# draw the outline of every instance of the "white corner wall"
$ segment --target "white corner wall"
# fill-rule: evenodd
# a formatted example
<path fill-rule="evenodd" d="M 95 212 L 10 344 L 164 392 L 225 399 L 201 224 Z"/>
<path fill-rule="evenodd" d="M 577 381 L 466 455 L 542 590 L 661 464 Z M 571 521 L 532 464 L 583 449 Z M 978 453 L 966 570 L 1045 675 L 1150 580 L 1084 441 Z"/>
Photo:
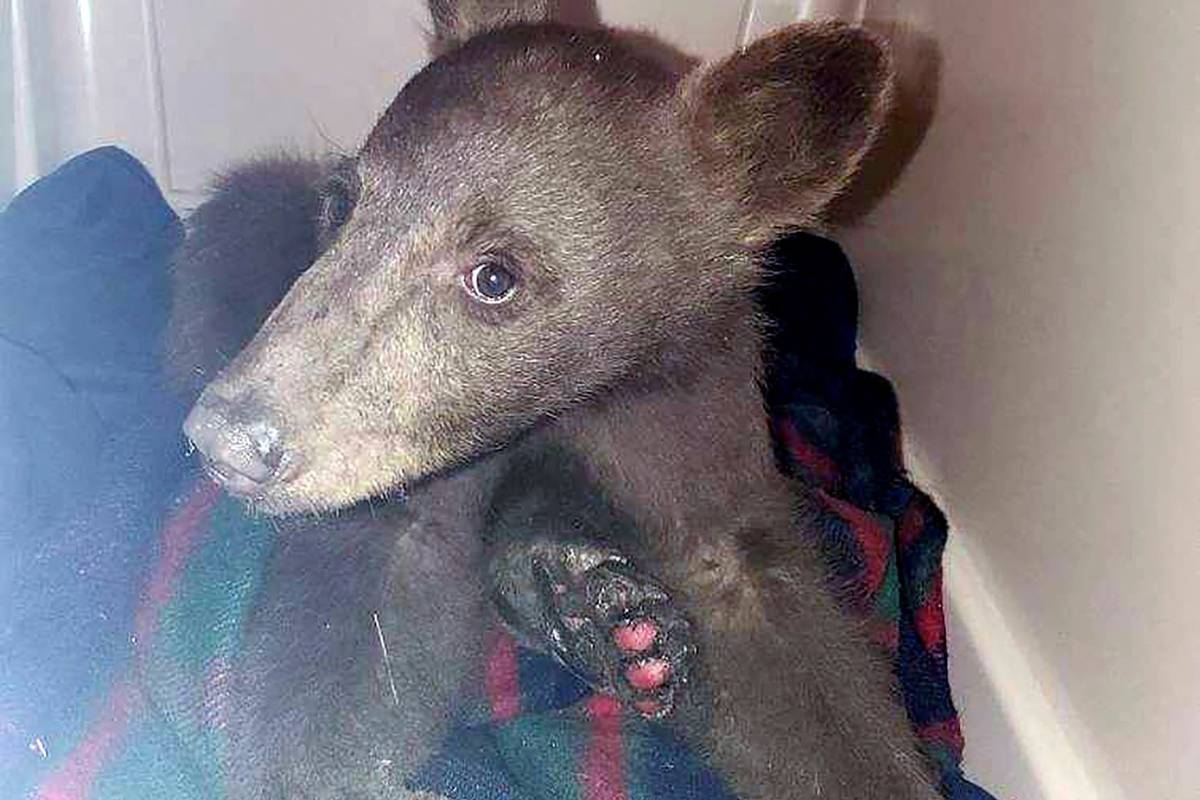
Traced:
<path fill-rule="evenodd" d="M 283 150 L 310 152 L 354 149 L 404 82 L 425 63 L 428 22 L 425 0 L 340 0 L 336 3 L 263 0 L 0 0 L 0 206 L 18 189 L 84 149 L 105 143 L 120 144 L 151 169 L 171 202 L 184 210 L 197 202 L 218 171 L 236 159 Z M 601 13 L 611 22 L 658 31 L 687 51 L 714 58 L 735 49 L 755 0 L 601 0 Z M 755 18 L 763 25 L 795 17 L 795 0 L 759 3 L 766 9 Z"/>
<path fill-rule="evenodd" d="M 1193 3 L 883 0 L 866 4 L 866 17 L 904 22 L 940 48 L 942 85 L 928 134 L 895 189 L 844 241 L 861 277 L 866 345 L 874 362 L 896 382 L 917 471 L 944 503 L 956 532 L 948 567 L 953 674 L 966 728 L 968 769 L 1001 797 L 1157 800 L 1200 797 L 1200 524 L 1200 474 L 1192 463 L 1200 447 L 1200 5 Z"/>

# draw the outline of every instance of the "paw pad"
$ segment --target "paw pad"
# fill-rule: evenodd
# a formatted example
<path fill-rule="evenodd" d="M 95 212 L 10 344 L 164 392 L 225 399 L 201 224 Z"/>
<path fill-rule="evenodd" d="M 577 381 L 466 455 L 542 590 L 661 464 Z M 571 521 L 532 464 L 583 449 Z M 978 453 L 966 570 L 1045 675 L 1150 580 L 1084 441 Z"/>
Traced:
<path fill-rule="evenodd" d="M 651 718 L 664 717 L 672 711 L 678 690 L 687 682 L 694 651 L 688 622 L 671 602 L 667 591 L 620 556 L 599 557 L 594 553 L 576 553 L 583 545 L 554 545 L 570 551 L 560 555 L 544 549 L 533 559 L 532 572 L 541 589 L 543 616 L 541 627 L 560 661 L 591 684 L 596 691 L 614 695 L 641 715 Z"/>
<path fill-rule="evenodd" d="M 613 640 L 620 649 L 632 653 L 642 653 L 653 647 L 658 634 L 658 626 L 651 620 L 639 620 L 628 624 L 619 625 L 613 629 Z"/>

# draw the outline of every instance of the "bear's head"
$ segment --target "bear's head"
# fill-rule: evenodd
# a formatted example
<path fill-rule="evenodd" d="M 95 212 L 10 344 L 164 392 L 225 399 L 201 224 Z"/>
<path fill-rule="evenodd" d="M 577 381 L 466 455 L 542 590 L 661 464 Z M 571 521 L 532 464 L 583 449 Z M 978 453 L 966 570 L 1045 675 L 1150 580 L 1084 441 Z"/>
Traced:
<path fill-rule="evenodd" d="M 722 346 L 722 332 L 744 323 L 760 270 L 755 251 L 782 230 L 812 224 L 851 176 L 882 121 L 892 80 L 888 58 L 874 37 L 833 23 L 793 25 L 726 59 L 679 74 L 637 39 L 616 31 L 556 25 L 546 2 L 474 3 L 434 0 L 436 59 L 410 81 L 379 120 L 355 159 L 330 186 L 330 246 L 293 287 L 250 344 L 203 393 L 185 429 L 229 489 L 273 513 L 341 507 L 482 456 L 579 404 L 598 402 L 625 387 L 680 380 Z"/>

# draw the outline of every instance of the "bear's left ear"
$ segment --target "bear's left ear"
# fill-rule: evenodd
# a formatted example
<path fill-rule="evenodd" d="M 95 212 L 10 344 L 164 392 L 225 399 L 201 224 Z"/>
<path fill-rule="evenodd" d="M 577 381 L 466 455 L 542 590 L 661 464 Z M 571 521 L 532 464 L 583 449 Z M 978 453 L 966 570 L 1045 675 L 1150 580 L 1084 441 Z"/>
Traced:
<path fill-rule="evenodd" d="M 433 56 L 440 55 L 474 36 L 490 30 L 514 24 L 547 22 L 560 18 L 559 0 L 429 0 L 428 4 L 434 28 L 430 48 Z"/>
<path fill-rule="evenodd" d="M 780 231 L 816 223 L 832 198 L 847 184 L 880 129 L 889 106 L 893 76 L 890 57 L 879 39 L 862 29 L 828 22 L 796 24 L 758 41 L 729 59 L 701 68 L 684 80 L 681 88 L 686 131 L 716 192 L 736 191 L 743 239 L 752 244 L 762 244 Z"/>

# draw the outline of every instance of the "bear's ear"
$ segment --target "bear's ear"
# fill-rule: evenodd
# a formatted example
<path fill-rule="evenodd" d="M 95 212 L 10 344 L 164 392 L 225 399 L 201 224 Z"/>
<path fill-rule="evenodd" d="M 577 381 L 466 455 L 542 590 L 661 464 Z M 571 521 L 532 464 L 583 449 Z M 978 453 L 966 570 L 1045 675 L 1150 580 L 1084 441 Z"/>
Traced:
<path fill-rule="evenodd" d="M 481 33 L 511 24 L 547 22 L 559 18 L 559 0 L 428 0 L 433 24 L 433 34 L 430 45 L 434 57 Z"/>
<path fill-rule="evenodd" d="M 871 33 L 839 23 L 824 22 L 793 25 L 763 39 L 723 61 L 701 68 L 684 81 L 681 88 L 686 129 L 716 192 L 736 191 L 744 238 L 751 243 L 763 243 L 781 230 L 817 223 L 830 200 L 849 182 L 881 126 L 889 105 L 893 76 L 891 62 L 885 47 Z"/>

